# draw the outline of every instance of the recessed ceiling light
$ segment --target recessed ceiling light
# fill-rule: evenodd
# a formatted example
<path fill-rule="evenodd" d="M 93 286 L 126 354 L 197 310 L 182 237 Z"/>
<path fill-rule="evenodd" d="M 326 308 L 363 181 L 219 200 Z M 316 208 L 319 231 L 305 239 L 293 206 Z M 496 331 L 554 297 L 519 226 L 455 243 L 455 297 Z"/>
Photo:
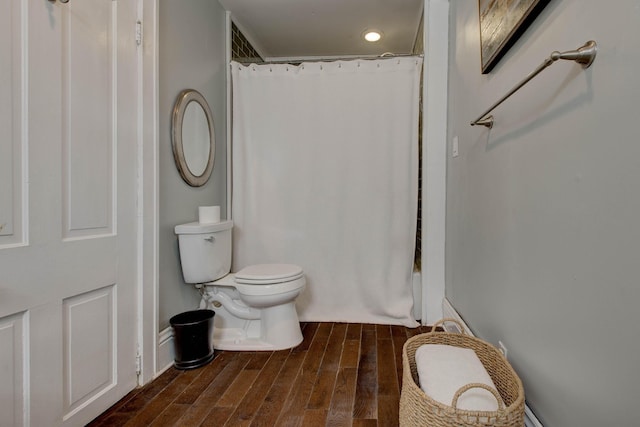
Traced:
<path fill-rule="evenodd" d="M 364 39 L 369 42 L 375 42 L 379 41 L 382 37 L 382 32 L 378 30 L 374 30 L 370 29 L 365 31 L 363 34 Z"/>

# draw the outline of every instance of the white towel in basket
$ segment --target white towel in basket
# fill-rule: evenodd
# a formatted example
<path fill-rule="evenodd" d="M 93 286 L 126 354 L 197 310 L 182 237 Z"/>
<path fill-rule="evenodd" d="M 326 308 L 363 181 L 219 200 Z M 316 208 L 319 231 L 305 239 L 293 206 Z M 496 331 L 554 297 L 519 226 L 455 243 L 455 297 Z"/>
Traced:
<path fill-rule="evenodd" d="M 446 405 L 451 405 L 454 394 L 461 387 L 471 383 L 480 383 L 485 384 L 494 389 L 496 388 L 491 378 L 474 351 L 472 349 L 440 344 L 426 344 L 419 347 L 415 353 L 416 365 L 421 389 L 431 398 Z M 479 411 L 494 411 L 498 410 L 498 404 L 493 394 L 486 390 L 479 388 L 472 388 L 464 393 L 458 400 L 457 408 L 466 410 Z"/>

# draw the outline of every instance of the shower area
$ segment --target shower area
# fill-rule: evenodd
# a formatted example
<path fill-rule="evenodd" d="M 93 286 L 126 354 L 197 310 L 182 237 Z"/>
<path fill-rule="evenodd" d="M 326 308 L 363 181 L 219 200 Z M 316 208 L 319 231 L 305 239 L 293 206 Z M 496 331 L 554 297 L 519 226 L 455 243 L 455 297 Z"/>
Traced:
<path fill-rule="evenodd" d="M 421 149 L 421 112 L 422 28 L 414 50 L 417 55 L 294 63 L 266 63 L 236 27 L 232 26 L 233 42 L 231 72 L 232 119 L 231 156 L 231 215 L 234 221 L 233 272 L 246 265 L 262 263 L 293 263 L 302 266 L 307 278 L 307 287 L 296 303 L 302 321 L 336 321 L 393 324 L 416 326 L 422 302 L 414 287 L 415 270 L 420 268 L 419 212 Z"/>

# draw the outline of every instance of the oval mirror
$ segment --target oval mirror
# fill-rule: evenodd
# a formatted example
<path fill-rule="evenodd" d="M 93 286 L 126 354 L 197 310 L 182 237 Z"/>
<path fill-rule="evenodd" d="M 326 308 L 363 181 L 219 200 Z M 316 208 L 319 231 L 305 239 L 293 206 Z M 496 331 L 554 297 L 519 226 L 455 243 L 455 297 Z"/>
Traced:
<path fill-rule="evenodd" d="M 172 126 L 172 145 L 175 162 L 181 176 L 190 186 L 197 187 L 204 185 L 208 181 L 213 168 L 215 156 L 215 137 L 212 113 L 204 97 L 197 91 L 189 89 L 181 92 L 178 96 L 173 109 Z"/>

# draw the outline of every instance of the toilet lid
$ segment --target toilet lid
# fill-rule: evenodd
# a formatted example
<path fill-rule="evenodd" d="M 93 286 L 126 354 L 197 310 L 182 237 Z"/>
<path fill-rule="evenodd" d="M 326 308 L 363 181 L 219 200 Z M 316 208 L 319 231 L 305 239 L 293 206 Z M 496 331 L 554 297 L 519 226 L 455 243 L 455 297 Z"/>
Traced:
<path fill-rule="evenodd" d="M 259 264 L 246 267 L 235 274 L 235 280 L 237 283 L 248 284 L 271 284 L 295 280 L 303 276 L 303 271 L 301 267 L 291 264 Z"/>

